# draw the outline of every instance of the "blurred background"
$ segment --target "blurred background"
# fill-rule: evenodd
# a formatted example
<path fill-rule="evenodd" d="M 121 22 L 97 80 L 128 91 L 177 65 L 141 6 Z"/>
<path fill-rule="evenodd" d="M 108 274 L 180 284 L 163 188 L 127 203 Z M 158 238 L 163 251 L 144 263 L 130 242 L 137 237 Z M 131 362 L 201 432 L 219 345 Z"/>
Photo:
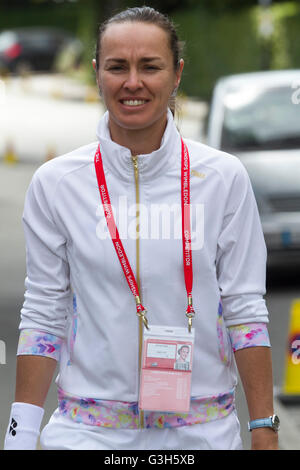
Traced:
<path fill-rule="evenodd" d="M 268 251 L 267 288 L 266 299 L 270 314 L 269 330 L 272 344 L 276 411 L 280 414 L 282 423 L 280 442 L 282 449 L 300 449 L 300 185 L 300 1 L 267 0 L 158 0 L 145 3 L 169 15 L 174 21 L 184 45 L 185 66 L 177 106 L 177 123 L 183 135 L 237 155 L 246 167 L 251 179 L 261 218 Z M 0 449 L 3 441 L 14 395 L 16 351 L 18 338 L 19 312 L 23 301 L 25 270 L 25 250 L 21 220 L 25 194 L 34 171 L 46 161 L 95 140 L 96 125 L 104 110 L 95 82 L 95 76 L 91 65 L 99 26 L 110 15 L 127 7 L 142 6 L 144 2 L 115 0 L 0 0 L 0 296 Z M 238 385 L 237 406 L 241 421 L 244 446 L 249 449 L 250 439 L 246 427 L 248 415 L 242 388 Z M 44 423 L 48 420 L 57 403 L 55 389 L 52 385 L 47 401 Z"/>

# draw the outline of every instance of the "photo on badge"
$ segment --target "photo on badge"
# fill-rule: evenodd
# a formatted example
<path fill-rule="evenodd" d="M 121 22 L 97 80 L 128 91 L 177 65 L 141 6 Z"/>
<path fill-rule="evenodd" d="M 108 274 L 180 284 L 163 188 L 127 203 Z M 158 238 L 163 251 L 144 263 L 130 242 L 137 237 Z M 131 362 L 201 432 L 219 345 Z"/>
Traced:
<path fill-rule="evenodd" d="M 177 370 L 190 370 L 190 346 L 186 344 L 178 344 L 177 347 L 176 361 L 174 365 L 174 369 Z"/>

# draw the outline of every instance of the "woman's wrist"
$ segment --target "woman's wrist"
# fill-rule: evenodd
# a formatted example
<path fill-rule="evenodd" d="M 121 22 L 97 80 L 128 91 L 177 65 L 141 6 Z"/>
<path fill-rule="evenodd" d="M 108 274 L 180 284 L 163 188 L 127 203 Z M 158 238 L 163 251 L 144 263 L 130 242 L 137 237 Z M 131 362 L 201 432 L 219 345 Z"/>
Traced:
<path fill-rule="evenodd" d="M 39 436 L 40 428 L 44 413 L 44 409 L 38 406 L 29 403 L 15 402 L 12 405 L 9 421 L 4 444 L 4 450 L 36 450 L 37 441 Z"/>

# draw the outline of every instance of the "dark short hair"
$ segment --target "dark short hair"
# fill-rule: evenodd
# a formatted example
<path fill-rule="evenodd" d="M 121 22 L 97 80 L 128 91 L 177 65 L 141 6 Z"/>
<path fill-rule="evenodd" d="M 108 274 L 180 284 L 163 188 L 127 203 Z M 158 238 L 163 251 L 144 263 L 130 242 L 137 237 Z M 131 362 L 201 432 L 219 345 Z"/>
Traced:
<path fill-rule="evenodd" d="M 179 355 L 182 349 L 187 348 L 189 352 L 190 348 L 189 345 L 182 345 L 178 350 L 177 352 Z"/>

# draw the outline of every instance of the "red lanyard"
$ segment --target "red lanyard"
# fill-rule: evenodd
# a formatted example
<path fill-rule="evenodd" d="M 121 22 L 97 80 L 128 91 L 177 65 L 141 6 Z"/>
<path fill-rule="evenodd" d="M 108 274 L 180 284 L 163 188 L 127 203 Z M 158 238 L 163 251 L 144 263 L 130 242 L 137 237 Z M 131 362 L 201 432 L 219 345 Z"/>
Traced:
<path fill-rule="evenodd" d="M 181 140 L 181 193 L 182 224 L 182 234 L 183 256 L 184 273 L 186 290 L 187 291 L 188 305 L 186 312 L 186 316 L 188 317 L 189 331 L 191 330 L 192 320 L 195 314 L 192 303 L 193 272 L 192 263 L 191 234 L 190 205 L 190 161 L 187 147 L 182 138 Z"/>
<path fill-rule="evenodd" d="M 94 160 L 97 179 L 105 216 L 110 235 L 129 287 L 136 301 L 137 316 L 142 317 L 145 326 L 148 328 L 145 307 L 141 304 L 138 286 L 133 272 L 125 251 L 117 229 L 112 210 L 104 172 L 102 158 L 99 144 L 95 154 Z M 192 303 L 192 294 L 193 276 L 192 261 L 191 238 L 190 209 L 190 163 L 188 150 L 186 145 L 181 138 L 182 147 L 181 156 L 181 197 L 182 219 L 182 236 L 184 273 L 188 302 L 186 313 L 188 320 L 189 331 L 191 331 L 192 319 L 195 314 Z"/>

